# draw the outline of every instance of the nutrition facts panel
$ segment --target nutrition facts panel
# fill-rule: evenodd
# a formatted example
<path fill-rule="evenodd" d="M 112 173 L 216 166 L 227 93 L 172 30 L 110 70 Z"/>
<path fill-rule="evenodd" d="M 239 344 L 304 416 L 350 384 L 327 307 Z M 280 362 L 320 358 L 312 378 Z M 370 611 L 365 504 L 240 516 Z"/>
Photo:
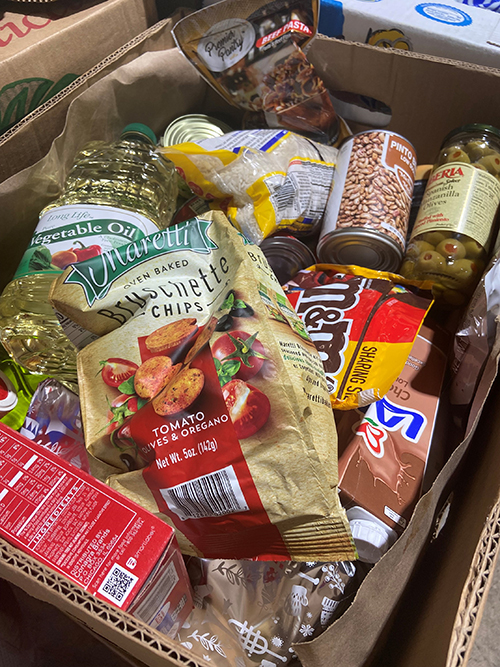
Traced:
<path fill-rule="evenodd" d="M 39 453 L 23 440 L 0 433 L 0 532 L 10 541 L 18 545 L 87 588 L 112 551 L 114 559 L 123 552 L 144 522 L 133 509 L 122 504 L 117 499 L 82 476 L 76 468 L 73 474 L 70 468 L 65 467 Z"/>

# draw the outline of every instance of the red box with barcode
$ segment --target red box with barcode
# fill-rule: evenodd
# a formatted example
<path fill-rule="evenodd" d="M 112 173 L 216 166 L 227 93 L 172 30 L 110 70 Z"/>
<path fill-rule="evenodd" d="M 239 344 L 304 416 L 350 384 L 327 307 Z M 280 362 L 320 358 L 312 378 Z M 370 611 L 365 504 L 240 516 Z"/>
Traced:
<path fill-rule="evenodd" d="M 192 600 L 188 576 L 171 527 L 143 508 L 0 422 L 0 535 L 12 544 L 63 575 L 99 598 L 115 605 L 163 633 L 173 636 L 192 610 Z"/>

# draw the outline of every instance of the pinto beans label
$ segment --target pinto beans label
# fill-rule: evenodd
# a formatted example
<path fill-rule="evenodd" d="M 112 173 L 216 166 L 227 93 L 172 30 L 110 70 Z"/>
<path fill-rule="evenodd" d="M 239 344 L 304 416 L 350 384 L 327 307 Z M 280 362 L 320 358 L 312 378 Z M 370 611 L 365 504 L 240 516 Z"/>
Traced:
<path fill-rule="evenodd" d="M 213 558 L 257 558 L 271 560 L 337 561 L 354 559 L 356 554 L 346 517 L 338 501 L 336 432 L 322 363 L 313 343 L 287 299 L 260 249 L 236 231 L 221 212 L 210 212 L 71 267 L 54 282 L 50 298 L 57 311 L 98 337 L 78 354 L 78 371 L 86 444 L 98 477 L 174 525 L 183 552 Z"/>
<path fill-rule="evenodd" d="M 342 410 L 362 407 L 381 399 L 387 392 L 403 367 L 426 314 L 432 302 L 424 297 L 415 294 L 400 283 L 401 277 L 393 274 L 355 267 L 346 267 L 323 264 L 300 272 L 285 287 L 288 298 L 302 320 L 308 333 L 316 346 L 324 366 L 332 407 Z"/>
<path fill-rule="evenodd" d="M 368 229 L 386 235 L 404 252 L 416 169 L 416 155 L 413 146 L 401 136 L 384 130 L 374 130 L 360 133 L 346 139 L 339 151 L 337 173 L 326 211 L 322 237 L 337 230 L 357 228 Z"/>

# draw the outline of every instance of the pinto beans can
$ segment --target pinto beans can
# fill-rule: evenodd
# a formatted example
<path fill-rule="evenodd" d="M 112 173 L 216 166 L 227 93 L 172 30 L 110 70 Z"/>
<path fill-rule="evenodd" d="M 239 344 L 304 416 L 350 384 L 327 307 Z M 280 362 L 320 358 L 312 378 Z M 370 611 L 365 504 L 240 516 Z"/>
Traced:
<path fill-rule="evenodd" d="M 68 268 L 52 286 L 51 301 L 57 310 L 98 337 L 78 354 L 78 371 L 86 444 L 99 474 L 115 488 L 174 525 L 183 553 L 211 558 L 245 558 L 310 561 L 352 560 L 356 555 L 346 516 L 338 501 L 336 433 L 323 367 L 314 345 L 287 300 L 261 250 L 236 231 L 221 212 L 213 211 L 103 254 L 91 262 Z"/>
<path fill-rule="evenodd" d="M 321 262 L 363 266 L 371 269 L 394 272 L 398 270 L 404 254 L 416 168 L 416 155 L 413 146 L 402 136 L 386 130 L 373 130 L 351 136 L 344 141 L 339 151 L 336 177 L 326 210 L 322 230 L 317 249 L 317 254 Z"/>

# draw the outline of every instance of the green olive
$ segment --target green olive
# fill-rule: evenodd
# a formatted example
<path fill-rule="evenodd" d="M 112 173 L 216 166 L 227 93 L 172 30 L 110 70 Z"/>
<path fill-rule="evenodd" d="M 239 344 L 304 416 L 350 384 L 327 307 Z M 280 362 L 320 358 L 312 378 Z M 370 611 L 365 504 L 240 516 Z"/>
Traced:
<path fill-rule="evenodd" d="M 435 231 L 433 232 L 429 232 L 422 235 L 419 238 L 430 244 L 435 247 L 436 246 L 447 237 L 445 233 Z"/>
<path fill-rule="evenodd" d="M 414 277 L 414 273 L 415 263 L 413 260 L 406 258 L 400 268 L 399 273 L 401 275 L 407 278 L 411 278 Z"/>
<path fill-rule="evenodd" d="M 486 171 L 488 171 L 486 167 L 478 162 L 479 163 L 474 163 L 472 166 L 477 169 L 480 170 L 488 172 Z"/>
<path fill-rule="evenodd" d="M 483 140 L 474 140 L 476 141 L 471 141 L 466 144 L 464 149 L 470 158 L 471 162 L 474 162 L 485 156 L 489 154 L 491 150 Z"/>
<path fill-rule="evenodd" d="M 465 257 L 466 251 L 464 245 L 459 241 L 453 238 L 447 238 L 442 241 L 436 248 L 437 252 L 441 254 L 445 258 L 448 260 L 453 259 L 461 259 Z"/>
<path fill-rule="evenodd" d="M 419 257 L 422 253 L 426 251 L 435 249 L 433 245 L 425 241 L 421 240 L 416 241 L 414 240 L 408 246 L 406 254 L 406 258 L 412 259 L 411 258 L 415 259 Z"/>
<path fill-rule="evenodd" d="M 439 161 L 438 159 L 440 165 L 451 163 L 453 162 L 470 163 L 471 161 L 469 157 L 465 151 L 459 146 L 447 148 L 440 152 Z"/>
<path fill-rule="evenodd" d="M 445 270 L 448 275 L 457 280 L 464 286 L 468 285 L 475 281 L 478 275 L 478 269 L 475 263 L 469 259 L 458 259 L 451 264 L 446 265 L 446 269 Z"/>
<path fill-rule="evenodd" d="M 500 154 L 496 153 L 495 154 L 484 157 L 479 160 L 478 163 L 485 167 L 487 171 L 491 174 L 495 176 L 500 174 Z"/>
<path fill-rule="evenodd" d="M 471 239 L 463 243 L 466 253 L 466 257 L 474 260 L 478 258 L 483 252 L 483 247 L 476 241 Z"/>
<path fill-rule="evenodd" d="M 423 252 L 419 257 L 416 263 L 416 267 L 417 272 L 424 272 L 422 273 L 441 271 L 445 268 L 445 262 L 443 257 L 437 252 L 433 250 L 429 250 Z"/>

